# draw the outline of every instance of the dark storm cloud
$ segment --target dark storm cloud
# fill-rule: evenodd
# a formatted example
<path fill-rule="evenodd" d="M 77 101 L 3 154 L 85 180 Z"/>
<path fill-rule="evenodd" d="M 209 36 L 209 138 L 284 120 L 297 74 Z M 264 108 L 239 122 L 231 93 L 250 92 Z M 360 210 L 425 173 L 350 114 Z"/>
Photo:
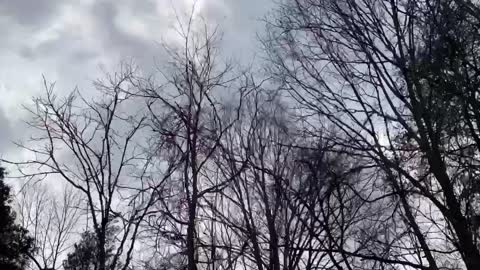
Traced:
<path fill-rule="evenodd" d="M 66 1 L 58 0 L 0 0 L 0 13 L 4 16 L 10 18 L 13 22 L 18 23 L 25 26 L 31 26 L 40 27 L 48 23 L 52 18 L 59 10 L 61 3 Z"/>

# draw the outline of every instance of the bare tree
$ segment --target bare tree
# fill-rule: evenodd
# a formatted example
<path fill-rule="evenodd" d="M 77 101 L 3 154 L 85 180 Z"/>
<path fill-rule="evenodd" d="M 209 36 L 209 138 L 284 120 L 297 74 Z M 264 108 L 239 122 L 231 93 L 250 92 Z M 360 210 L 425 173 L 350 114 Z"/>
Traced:
<path fill-rule="evenodd" d="M 31 145 L 19 145 L 32 154 L 34 158 L 23 162 L 9 162 L 17 165 L 22 177 L 50 177 L 65 181 L 77 191 L 86 205 L 86 210 L 98 243 L 98 270 L 115 269 L 121 264 L 122 269 L 127 269 L 131 261 L 136 238 L 139 233 L 140 224 L 158 195 L 154 189 L 156 186 L 154 182 L 160 185 L 169 175 L 171 167 L 168 163 L 162 175 L 152 176 L 149 170 L 151 163 L 144 149 L 142 133 L 146 119 L 127 93 L 135 73 L 131 65 L 123 65 L 120 71 L 112 75 L 107 75 L 106 80 L 95 82 L 97 96 L 90 100 L 82 97 L 78 91 L 74 91 L 64 99 L 57 98 L 52 86 L 45 83 L 46 95 L 35 99 L 35 107 L 29 111 L 34 119 L 30 121 L 30 126 L 35 130 L 37 135 L 31 139 Z M 106 245 L 107 229 L 113 225 L 117 227 L 114 256 L 108 266 L 106 263 Z"/>
<path fill-rule="evenodd" d="M 64 256 L 73 243 L 76 239 L 75 234 L 79 228 L 78 224 L 82 214 L 80 207 L 81 203 L 80 197 L 76 194 L 72 188 L 66 187 L 58 194 L 53 193 L 44 183 L 30 183 L 23 186 L 19 196 L 17 196 L 18 212 L 18 217 L 21 223 L 29 232 L 35 242 L 35 252 L 29 255 L 36 268 L 40 270 L 51 269 L 58 269 Z"/>
<path fill-rule="evenodd" d="M 164 46 L 170 57 L 170 61 L 166 68 L 160 68 L 163 82 L 157 83 L 152 79 L 137 80 L 137 95 L 145 99 L 150 113 L 149 124 L 153 133 L 153 155 L 162 160 L 178 160 L 178 166 L 164 190 L 164 194 L 156 203 L 157 214 L 150 224 L 161 237 L 170 243 L 170 248 L 164 246 L 164 251 L 173 249 L 165 259 L 174 257 L 181 260 L 187 269 L 194 270 L 200 264 L 212 267 L 215 241 L 210 234 L 207 238 L 214 243 L 205 246 L 200 231 L 209 222 L 199 216 L 206 215 L 207 201 L 214 200 L 216 193 L 227 185 L 231 179 L 218 177 L 215 172 L 215 163 L 213 158 L 221 147 L 222 138 L 236 120 L 237 116 L 228 119 L 224 117 L 226 111 L 237 111 L 249 86 L 242 85 L 241 77 L 233 72 L 233 65 L 221 63 L 218 58 L 219 52 L 217 46 L 221 38 L 217 28 L 210 30 L 205 24 L 203 28 L 194 28 L 194 18 L 190 17 L 189 22 L 185 25 L 180 24 L 179 31 L 183 44 L 179 47 Z M 232 109 L 222 103 L 222 96 L 232 96 L 241 102 L 234 102 Z M 215 231 L 214 227 L 210 226 L 210 230 Z"/>
<path fill-rule="evenodd" d="M 290 224 L 287 207 L 282 193 L 283 183 L 279 180 L 289 178 L 292 171 L 289 163 L 293 157 L 291 149 L 288 145 L 296 138 L 289 131 L 288 123 L 285 117 L 287 111 L 276 103 L 277 99 L 268 97 L 258 88 L 255 93 L 245 99 L 245 104 L 240 119 L 225 139 L 223 153 L 218 162 L 222 164 L 221 168 L 223 177 L 234 179 L 228 189 L 222 190 L 222 195 L 228 203 L 217 210 L 225 226 L 232 230 L 240 240 L 236 249 L 239 256 L 244 256 L 258 269 L 281 269 L 281 251 L 280 246 L 283 237 L 296 237 L 292 235 L 286 235 Z M 247 161 L 247 169 L 241 163 Z"/>
<path fill-rule="evenodd" d="M 312 132 L 333 137 L 323 132 L 315 117 L 337 129 L 334 152 L 343 152 L 366 163 L 372 179 L 370 187 L 373 192 L 389 197 L 392 203 L 384 219 L 402 228 L 389 232 L 389 236 L 376 237 L 377 249 L 354 249 L 355 245 L 364 245 L 369 242 L 356 234 L 342 254 L 349 257 L 364 257 L 364 267 L 395 267 L 405 265 L 420 269 L 459 268 L 476 269 L 480 268 L 480 255 L 477 242 L 478 234 L 476 219 L 478 208 L 475 198 L 478 169 L 478 123 L 475 116 L 478 112 L 478 73 L 477 64 L 478 58 L 477 3 L 470 1 L 366 1 L 361 0 L 325 1 L 298 0 L 285 2 L 279 6 L 277 16 L 269 22 L 269 37 L 264 41 L 273 63 L 271 70 L 298 108 L 299 119 L 310 125 Z M 374 237 L 372 230 L 365 237 Z"/>
<path fill-rule="evenodd" d="M 221 193 L 223 204 L 210 206 L 216 211 L 217 226 L 231 232 L 237 241 L 232 241 L 230 236 L 221 246 L 226 250 L 234 252 L 244 269 L 306 269 L 351 268 L 353 257 L 342 256 L 342 252 L 354 233 L 354 225 L 367 227 L 362 218 L 373 213 L 366 208 L 372 208 L 372 204 L 361 203 L 361 194 L 368 198 L 367 182 L 358 176 L 357 169 L 362 165 L 352 166 L 355 161 L 343 154 L 329 152 L 331 142 L 312 139 L 304 135 L 305 127 L 295 121 L 294 114 L 278 93 L 259 89 L 255 93 L 245 99 L 239 120 L 223 139 L 222 156 L 218 156 L 222 177 L 234 179 Z M 239 167 L 245 160 L 247 164 L 246 168 Z M 351 191 L 355 185 L 355 192 Z"/>

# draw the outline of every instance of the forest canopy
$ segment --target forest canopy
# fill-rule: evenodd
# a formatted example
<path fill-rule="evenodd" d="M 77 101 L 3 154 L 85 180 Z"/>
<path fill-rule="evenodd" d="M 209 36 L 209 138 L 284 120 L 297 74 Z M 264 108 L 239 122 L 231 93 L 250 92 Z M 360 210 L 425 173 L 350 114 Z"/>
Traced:
<path fill-rule="evenodd" d="M 27 108 L 31 139 L 17 144 L 19 150 L 27 152 L 29 159 L 2 160 L 12 178 L 25 182 L 12 203 L 9 187 L 0 180 L 0 269 L 120 270 L 217 269 L 295 270 L 300 269 L 419 269 L 424 270 L 459 269 L 480 270 L 480 3 L 467 0 L 282 0 L 264 19 L 264 31 L 259 36 L 261 58 L 247 68 L 225 56 L 222 46 L 222 26 L 212 27 L 192 12 L 191 17 L 176 29 L 181 42 L 162 46 L 169 58 L 158 66 L 156 75 L 145 75 L 141 67 L 127 62 L 94 82 L 95 93 L 90 96 L 77 89 L 66 95 L 59 94 L 53 83 L 44 80 L 44 94 L 35 97 Z M 51 191 L 52 182 L 62 191 Z"/>

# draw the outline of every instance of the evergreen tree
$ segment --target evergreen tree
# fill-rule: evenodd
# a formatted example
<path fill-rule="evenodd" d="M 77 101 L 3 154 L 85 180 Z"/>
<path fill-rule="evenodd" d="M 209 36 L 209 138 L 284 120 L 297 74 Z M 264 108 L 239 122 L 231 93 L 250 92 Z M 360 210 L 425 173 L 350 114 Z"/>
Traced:
<path fill-rule="evenodd" d="M 65 270 L 94 270 L 99 269 L 99 261 L 98 242 L 97 237 L 94 232 L 86 231 L 82 233 L 80 241 L 74 245 L 73 251 L 67 255 L 67 259 L 63 261 L 63 266 Z M 111 267 L 110 266 L 111 260 L 113 256 L 114 249 L 113 240 L 113 230 L 111 226 L 108 231 L 107 247 L 106 250 L 107 268 Z"/>
<path fill-rule="evenodd" d="M 28 261 L 28 257 L 27 254 L 33 250 L 33 239 L 27 235 L 27 230 L 15 224 L 15 214 L 10 205 L 11 200 L 10 187 L 4 183 L 4 168 L 0 168 L 0 269 L 5 270 L 17 270 L 24 269 Z"/>

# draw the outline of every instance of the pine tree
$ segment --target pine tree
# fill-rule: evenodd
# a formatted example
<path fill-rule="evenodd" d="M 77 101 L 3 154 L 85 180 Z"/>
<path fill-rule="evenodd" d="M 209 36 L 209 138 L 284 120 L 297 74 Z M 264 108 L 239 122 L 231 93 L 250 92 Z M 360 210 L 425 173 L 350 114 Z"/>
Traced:
<path fill-rule="evenodd" d="M 80 241 L 74 245 L 73 251 L 67 255 L 67 259 L 63 261 L 63 266 L 65 270 L 94 270 L 99 268 L 99 262 L 98 241 L 96 235 L 90 231 L 86 231 L 82 233 Z M 109 227 L 106 251 L 107 267 L 108 269 L 110 266 L 111 260 L 113 256 L 114 249 L 113 240 L 114 227 Z"/>
<path fill-rule="evenodd" d="M 4 183 L 4 168 L 0 168 L 0 269 L 5 270 L 19 270 L 24 269 L 28 262 L 28 255 L 33 249 L 33 239 L 28 236 L 28 231 L 15 223 L 15 214 L 10 205 L 11 200 L 10 187 Z"/>

